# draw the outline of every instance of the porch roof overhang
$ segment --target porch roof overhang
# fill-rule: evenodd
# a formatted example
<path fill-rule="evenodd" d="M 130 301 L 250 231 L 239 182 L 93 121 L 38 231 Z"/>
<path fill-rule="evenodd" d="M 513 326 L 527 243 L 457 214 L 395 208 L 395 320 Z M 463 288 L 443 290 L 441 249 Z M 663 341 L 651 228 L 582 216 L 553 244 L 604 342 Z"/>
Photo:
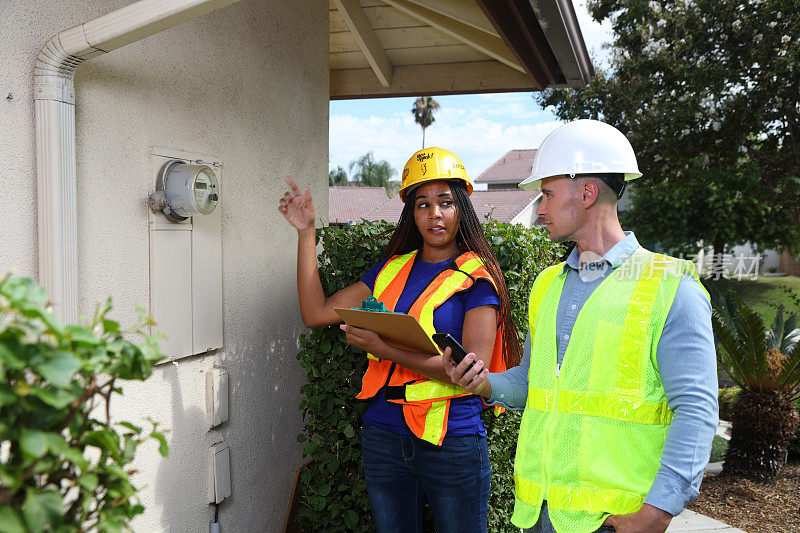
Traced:
<path fill-rule="evenodd" d="M 594 73 L 571 0 L 330 0 L 330 99 L 339 99 L 519 91 L 538 91 L 550 87 L 576 87 L 585 85 Z"/>

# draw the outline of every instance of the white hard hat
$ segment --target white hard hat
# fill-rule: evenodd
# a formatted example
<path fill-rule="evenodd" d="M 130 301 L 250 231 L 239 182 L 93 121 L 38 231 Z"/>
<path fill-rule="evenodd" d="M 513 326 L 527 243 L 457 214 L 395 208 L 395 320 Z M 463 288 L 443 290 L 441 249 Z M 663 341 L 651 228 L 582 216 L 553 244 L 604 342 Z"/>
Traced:
<path fill-rule="evenodd" d="M 528 190 L 539 188 L 541 180 L 548 177 L 566 175 L 572 177 L 581 174 L 623 174 L 626 182 L 636 179 L 641 176 L 632 146 L 624 134 L 611 125 L 595 120 L 581 119 L 564 124 L 548 134 L 542 142 L 534 158 L 531 176 L 520 183 L 519 187 Z"/>

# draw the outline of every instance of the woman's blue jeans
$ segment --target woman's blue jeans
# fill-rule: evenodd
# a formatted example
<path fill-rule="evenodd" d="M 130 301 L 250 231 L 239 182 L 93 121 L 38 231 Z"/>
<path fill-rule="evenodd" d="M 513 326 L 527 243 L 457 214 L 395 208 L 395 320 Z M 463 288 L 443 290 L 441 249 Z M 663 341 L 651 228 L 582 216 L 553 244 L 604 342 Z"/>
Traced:
<path fill-rule="evenodd" d="M 485 533 L 487 529 L 488 498 L 490 489 L 490 469 L 486 439 L 479 436 L 445 437 L 442 447 L 435 446 L 412 435 L 398 435 L 380 427 L 365 423 L 361 433 L 364 470 L 371 507 L 378 533 L 402 532 L 407 533 L 422 532 L 422 504 L 427 500 L 433 512 L 437 533 Z"/>

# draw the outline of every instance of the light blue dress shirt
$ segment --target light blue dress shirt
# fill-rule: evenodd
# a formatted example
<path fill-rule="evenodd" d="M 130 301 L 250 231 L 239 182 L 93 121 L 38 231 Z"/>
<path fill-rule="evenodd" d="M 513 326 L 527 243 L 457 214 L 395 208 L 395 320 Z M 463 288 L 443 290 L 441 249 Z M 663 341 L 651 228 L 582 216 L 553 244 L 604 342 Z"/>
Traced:
<path fill-rule="evenodd" d="M 675 516 L 698 496 L 704 469 L 709 459 L 712 440 L 718 423 L 718 386 L 715 349 L 711 324 L 711 306 L 702 289 L 694 279 L 686 275 L 680 283 L 658 344 L 656 356 L 661 378 L 670 408 L 674 413 L 662 453 L 660 467 L 644 501 Z M 584 303 L 605 277 L 624 262 L 640 245 L 632 232 L 626 232 L 626 238 L 619 242 L 600 259 L 585 266 L 582 277 L 577 247 L 573 249 L 560 275 L 566 275 L 557 313 L 558 349 L 558 365 L 562 362 L 575 321 Z M 488 374 L 493 393 L 487 403 L 514 409 L 524 409 L 528 390 L 527 377 L 530 363 L 531 339 L 529 330 L 521 364 L 502 373 Z"/>

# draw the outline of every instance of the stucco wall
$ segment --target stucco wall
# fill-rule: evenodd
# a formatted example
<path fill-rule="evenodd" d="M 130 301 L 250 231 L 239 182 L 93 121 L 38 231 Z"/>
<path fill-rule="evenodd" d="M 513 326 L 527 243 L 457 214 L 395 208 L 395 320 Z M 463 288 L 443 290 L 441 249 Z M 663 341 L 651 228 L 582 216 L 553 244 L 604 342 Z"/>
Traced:
<path fill-rule="evenodd" d="M 524 208 L 519 214 L 512 219 L 512 223 L 522 224 L 526 228 L 530 229 L 534 226 L 537 219 L 536 211 L 541 201 L 537 199 Z"/>
<path fill-rule="evenodd" d="M 220 505 L 220 521 L 225 531 L 280 531 L 301 449 L 295 439 L 303 424 L 297 407 L 303 376 L 296 360 L 297 336 L 303 329 L 297 308 L 295 285 L 296 234 L 283 220 L 276 208 L 286 174 L 295 176 L 302 188 L 311 187 L 320 221 L 327 217 L 328 72 L 328 4 L 314 0 L 245 0 L 83 64 L 76 76 L 77 110 L 79 308 L 82 315 L 91 312 L 95 301 L 114 296 L 116 317 L 127 322 L 135 316 L 134 305 L 148 306 L 148 217 L 145 201 L 151 185 L 149 147 L 154 146 L 212 155 L 222 161 L 224 349 L 160 366 L 148 383 L 126 387 L 124 397 L 115 399 L 114 416 L 138 422 L 151 415 L 169 429 L 170 457 L 163 461 L 152 445 L 141 450 L 135 483 L 147 486 L 140 495 L 148 511 L 133 524 L 139 531 L 205 531 L 214 511 L 207 503 L 207 449 L 222 438 L 231 446 L 232 496 Z M 0 272 L 16 266 L 21 274 L 37 277 L 36 190 L 31 67 L 44 41 L 57 32 L 130 3 L 112 0 L 13 2 L 4 8 L 3 19 L 15 21 L 0 31 L 0 179 L 6 192 L 3 208 L 4 239 L 0 251 Z M 230 371 L 230 421 L 214 432 L 205 431 L 204 371 L 217 362 Z"/>

